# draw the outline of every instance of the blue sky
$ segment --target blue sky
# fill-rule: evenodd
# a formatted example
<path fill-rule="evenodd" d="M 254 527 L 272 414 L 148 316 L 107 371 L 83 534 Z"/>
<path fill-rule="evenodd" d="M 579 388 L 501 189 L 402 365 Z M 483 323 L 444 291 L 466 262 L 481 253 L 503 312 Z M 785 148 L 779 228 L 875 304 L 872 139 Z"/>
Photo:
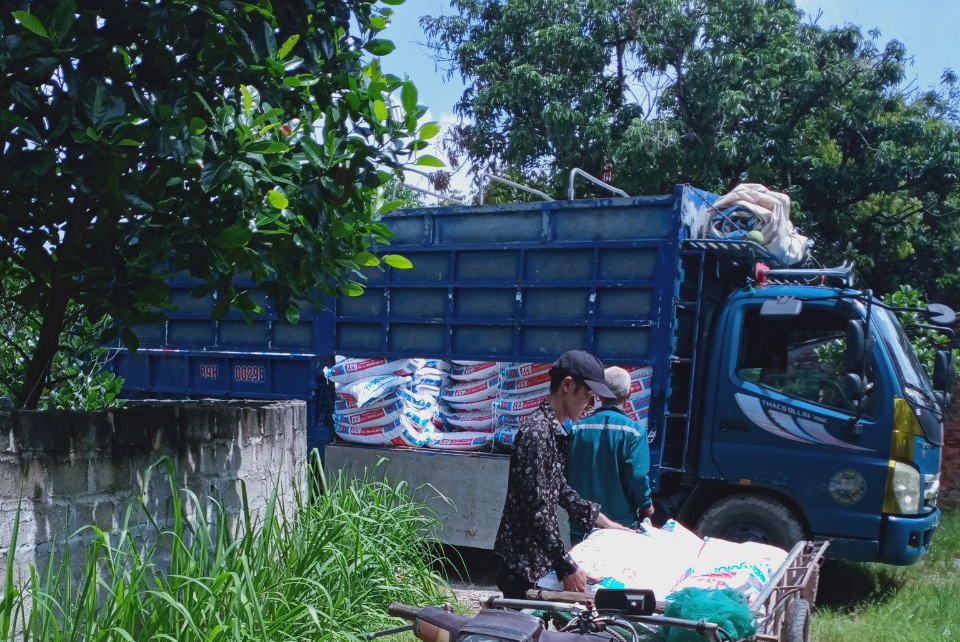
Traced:
<path fill-rule="evenodd" d="M 818 24 L 829 25 L 856 24 L 866 31 L 877 27 L 881 32 L 881 42 L 898 39 L 914 57 L 914 64 L 908 71 L 908 81 L 913 81 L 917 87 L 926 88 L 937 84 L 945 67 L 960 70 L 960 37 L 956 34 L 960 20 L 960 0 L 797 0 L 797 5 L 811 17 L 822 11 Z M 426 39 L 417 21 L 422 14 L 435 15 L 451 12 L 449 0 L 408 0 L 402 5 L 396 6 L 392 23 L 383 34 L 395 42 L 397 49 L 383 60 L 384 70 L 411 77 L 418 89 L 421 103 L 429 106 L 431 119 L 445 123 L 454 122 L 453 108 L 464 87 L 458 75 L 448 80 L 444 72 L 436 68 L 431 54 L 424 44 Z M 457 180 L 453 186 L 465 188 L 465 183 L 459 185 Z"/>

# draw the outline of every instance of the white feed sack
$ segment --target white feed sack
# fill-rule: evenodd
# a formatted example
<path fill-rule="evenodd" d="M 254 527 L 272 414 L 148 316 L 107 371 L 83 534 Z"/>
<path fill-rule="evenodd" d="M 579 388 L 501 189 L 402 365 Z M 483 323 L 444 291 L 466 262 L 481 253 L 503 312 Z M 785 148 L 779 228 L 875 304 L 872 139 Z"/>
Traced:
<path fill-rule="evenodd" d="M 594 530 L 585 540 L 571 549 L 570 556 L 588 574 L 601 579 L 598 584 L 590 587 L 591 592 L 600 587 L 616 587 L 654 590 L 655 598 L 669 601 L 671 594 L 690 587 L 723 589 L 731 588 L 743 593 L 749 603 L 755 599 L 776 570 L 786 558 L 787 552 L 776 547 L 755 543 L 736 543 L 714 538 L 700 538 L 674 520 L 670 520 L 660 529 L 649 527 L 642 533 L 609 529 Z M 553 572 L 538 581 L 539 587 L 556 590 L 563 587 Z"/>
<path fill-rule="evenodd" d="M 456 381 L 473 381 L 488 380 L 494 377 L 498 377 L 500 373 L 500 364 L 497 362 L 481 362 L 467 365 L 458 364 L 451 367 L 449 374 L 450 378 Z"/>
<path fill-rule="evenodd" d="M 337 398 L 334 405 L 334 430 L 343 440 L 372 445 L 425 446 L 437 423 L 435 405 L 425 398 L 420 407 L 411 408 L 408 400 L 400 395 L 401 389 L 410 395 L 409 388 L 415 374 L 424 364 L 423 360 L 407 359 L 392 361 L 374 358 L 338 358 L 333 366 L 324 371 L 325 376 L 335 384 Z"/>
<path fill-rule="evenodd" d="M 460 431 L 456 432 L 437 433 L 432 436 L 428 444 L 429 448 L 444 450 L 473 451 L 487 449 L 492 442 L 494 434 L 490 432 L 472 431 Z"/>
<path fill-rule="evenodd" d="M 326 369 L 325 374 L 335 385 L 337 398 L 334 405 L 334 429 L 342 439 L 362 444 L 419 447 L 468 451 L 488 449 L 492 443 L 496 420 L 492 412 L 492 403 L 497 397 L 500 364 L 493 362 L 454 364 L 441 360 L 410 359 L 390 361 L 383 359 L 352 359 L 338 356 L 333 367 Z M 446 414 L 441 411 L 441 391 L 446 391 L 451 403 Z M 444 416 L 448 417 L 447 426 L 455 426 L 458 432 L 445 432 Z M 451 370 L 457 374 L 458 380 L 450 377 Z"/>
<path fill-rule="evenodd" d="M 491 409 L 484 410 L 470 411 L 449 414 L 445 415 L 446 422 L 451 426 L 457 430 L 468 431 L 493 432 L 497 423 L 496 418 Z"/>

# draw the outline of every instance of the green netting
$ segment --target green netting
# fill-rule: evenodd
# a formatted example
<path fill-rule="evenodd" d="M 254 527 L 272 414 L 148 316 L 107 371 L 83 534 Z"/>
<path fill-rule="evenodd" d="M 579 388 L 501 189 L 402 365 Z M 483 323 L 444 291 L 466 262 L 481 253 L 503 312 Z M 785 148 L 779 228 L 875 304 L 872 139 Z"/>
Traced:
<path fill-rule="evenodd" d="M 672 595 L 671 601 L 667 603 L 665 616 L 696 621 L 703 619 L 717 624 L 735 640 L 752 638 L 756 632 L 756 622 L 746 603 L 743 595 L 734 589 L 715 589 L 687 588 Z M 665 642 L 703 642 L 704 637 L 695 631 L 671 627 L 662 627 L 662 636 Z"/>

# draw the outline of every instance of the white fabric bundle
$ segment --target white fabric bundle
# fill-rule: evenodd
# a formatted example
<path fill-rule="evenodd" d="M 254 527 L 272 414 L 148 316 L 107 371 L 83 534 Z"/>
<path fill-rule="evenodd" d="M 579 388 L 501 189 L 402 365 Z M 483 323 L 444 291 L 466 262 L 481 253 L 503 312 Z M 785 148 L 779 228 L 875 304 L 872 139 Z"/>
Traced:
<path fill-rule="evenodd" d="M 763 236 L 762 244 L 773 256 L 786 265 L 791 265 L 804 259 L 808 239 L 796 231 L 790 219 L 791 200 L 788 195 L 772 191 L 760 184 L 743 183 L 737 186 L 730 192 L 719 198 L 713 205 L 714 211 L 721 211 L 735 206 L 744 209 L 762 222 L 761 232 Z"/>

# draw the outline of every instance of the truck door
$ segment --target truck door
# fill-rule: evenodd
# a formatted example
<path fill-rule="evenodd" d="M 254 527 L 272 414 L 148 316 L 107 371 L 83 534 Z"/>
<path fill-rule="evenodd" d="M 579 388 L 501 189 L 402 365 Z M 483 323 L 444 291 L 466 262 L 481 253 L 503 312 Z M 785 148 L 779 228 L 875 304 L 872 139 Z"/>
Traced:
<path fill-rule="evenodd" d="M 729 308 L 714 398 L 712 438 L 709 450 L 716 473 L 729 483 L 789 498 L 786 502 L 815 535 L 875 540 L 879 537 L 889 449 L 889 430 L 882 430 L 893 418 L 885 416 L 884 391 L 892 385 L 884 379 L 876 346 L 868 360 L 868 389 L 862 418 L 856 427 L 853 423 L 858 399 L 848 398 L 843 386 L 845 331 L 853 310 L 834 301 L 805 302 L 799 316 L 775 320 L 760 315 L 761 298 L 740 299 Z"/>

